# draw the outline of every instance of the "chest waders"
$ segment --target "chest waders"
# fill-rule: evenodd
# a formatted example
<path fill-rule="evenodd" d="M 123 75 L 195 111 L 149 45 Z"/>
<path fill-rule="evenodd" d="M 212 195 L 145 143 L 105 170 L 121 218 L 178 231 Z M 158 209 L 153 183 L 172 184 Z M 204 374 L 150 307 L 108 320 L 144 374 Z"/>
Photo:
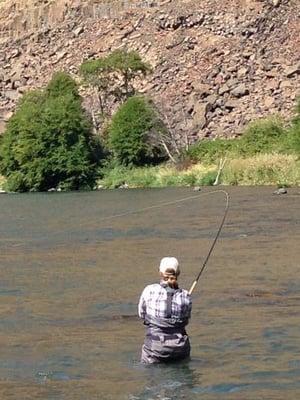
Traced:
<path fill-rule="evenodd" d="M 166 318 L 150 318 L 146 316 L 145 321 L 148 326 L 142 350 L 142 357 L 141 361 L 145 363 L 152 363 L 173 361 L 183 359 L 189 356 L 190 352 L 190 346 L 189 339 L 184 327 L 185 327 L 187 321 L 183 320 L 175 321 L 172 317 L 172 303 L 173 297 L 176 291 L 168 286 L 161 284 L 165 289 L 167 293 L 166 308 Z"/>

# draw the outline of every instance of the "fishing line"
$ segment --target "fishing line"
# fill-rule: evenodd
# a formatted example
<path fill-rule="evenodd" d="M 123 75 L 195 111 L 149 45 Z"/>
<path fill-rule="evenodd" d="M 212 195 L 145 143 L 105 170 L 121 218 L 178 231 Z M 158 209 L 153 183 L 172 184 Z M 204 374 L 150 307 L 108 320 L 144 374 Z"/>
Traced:
<path fill-rule="evenodd" d="M 223 227 L 227 214 L 229 207 L 229 194 L 224 190 L 219 189 L 213 191 L 205 192 L 198 195 L 189 196 L 184 198 L 170 201 L 138 209 L 112 215 L 100 218 L 97 219 L 97 222 L 102 221 L 108 221 L 114 219 L 119 218 L 152 210 L 181 203 L 192 200 L 196 199 L 203 196 L 210 195 L 218 193 L 223 193 L 226 197 L 226 204 L 223 217 L 220 224 L 216 235 L 211 246 L 202 266 L 198 274 L 189 291 L 190 295 L 192 293 L 201 276 L 210 257 Z M 62 231 L 55 232 L 55 234 L 66 232 L 66 230 L 60 230 Z"/>
<path fill-rule="evenodd" d="M 202 193 L 198 195 L 195 195 L 171 201 L 158 204 L 139 209 L 112 215 L 110 216 L 99 218 L 98 221 L 110 220 L 111 219 L 118 218 L 126 216 L 133 214 L 139 213 L 158 208 L 164 207 L 169 205 L 173 205 L 179 203 L 191 200 L 196 199 L 202 196 L 207 195 L 218 193 L 222 192 L 222 193 L 226 194 L 227 198 L 226 210 L 226 214 L 227 212 L 229 201 L 229 196 L 227 192 L 223 190 L 216 190 L 214 191 L 213 191 Z M 225 217 L 224 220 L 225 222 Z"/>
<path fill-rule="evenodd" d="M 195 195 L 184 198 L 163 203 L 147 207 L 132 211 L 130 211 L 102 218 L 100 220 L 107 220 L 115 218 L 131 215 L 131 214 L 143 212 L 154 209 L 187 201 L 195 199 L 205 195 L 209 195 L 219 193 L 223 193 L 226 198 L 226 203 L 224 213 L 216 235 L 214 239 L 207 255 L 198 274 L 191 287 L 188 294 L 192 294 L 201 276 L 212 253 L 220 234 L 222 229 L 228 212 L 229 206 L 229 194 L 224 190 L 216 190 L 214 191 L 206 192 L 195 196 Z"/>
<path fill-rule="evenodd" d="M 189 291 L 189 294 L 193 294 L 192 293 L 200 278 L 211 255 L 223 227 L 227 214 L 229 207 L 229 195 L 226 191 L 222 190 L 217 191 L 225 194 L 226 198 L 226 204 L 223 217 L 220 224 L 219 228 L 213 242 L 207 255 L 198 274 Z"/>

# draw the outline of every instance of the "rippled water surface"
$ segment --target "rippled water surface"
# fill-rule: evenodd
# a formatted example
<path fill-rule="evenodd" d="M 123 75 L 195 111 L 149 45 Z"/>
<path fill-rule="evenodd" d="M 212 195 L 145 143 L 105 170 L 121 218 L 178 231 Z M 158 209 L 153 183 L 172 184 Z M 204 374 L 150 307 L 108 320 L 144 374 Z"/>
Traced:
<path fill-rule="evenodd" d="M 193 296 L 193 315 L 188 328 L 192 344 L 192 360 L 179 364 L 144 367 L 138 362 L 145 329 L 136 317 L 136 305 L 143 286 L 157 280 L 156 271 L 160 258 L 166 255 L 175 255 L 181 262 L 181 286 L 189 288 L 210 247 L 224 210 L 224 196 L 220 194 L 208 195 L 202 194 L 215 189 L 206 189 L 198 194 L 186 189 L 104 191 L 91 193 L 0 195 L 0 399 L 90 400 L 95 399 L 137 400 L 172 399 L 269 399 L 297 399 L 300 394 L 300 190 L 290 188 L 287 195 L 273 196 L 274 188 L 230 188 L 230 210 L 219 241 Z M 112 215 L 125 213 L 189 196 L 200 196 L 193 200 L 109 219 Z"/>

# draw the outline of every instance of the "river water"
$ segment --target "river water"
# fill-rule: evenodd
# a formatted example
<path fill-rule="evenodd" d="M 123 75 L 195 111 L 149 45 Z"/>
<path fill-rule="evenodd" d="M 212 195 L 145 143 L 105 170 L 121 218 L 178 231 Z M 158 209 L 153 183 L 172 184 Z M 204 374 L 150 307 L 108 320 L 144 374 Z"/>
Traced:
<path fill-rule="evenodd" d="M 0 195 L 1 236 L 0 247 L 0 399 L 86 400 L 103 399 L 126 400 L 209 399 L 297 399 L 300 393 L 300 192 L 298 188 L 290 189 L 286 195 L 273 195 L 274 188 L 234 188 L 228 188 L 230 195 L 230 209 L 220 238 L 194 293 L 192 318 L 188 327 L 192 345 L 192 355 L 189 361 L 173 365 L 143 366 L 138 362 L 145 329 L 135 315 L 138 298 L 144 286 L 157 280 L 157 269 L 161 256 L 175 255 L 181 262 L 180 286 L 189 288 L 206 256 L 224 212 L 225 201 L 222 193 L 207 195 L 213 188 L 197 192 L 186 189 L 122 190 L 79 193 Z M 131 214 L 126 213 L 191 196 L 199 196 L 192 200 Z M 126 214 L 115 218 L 106 218 L 117 214 Z"/>

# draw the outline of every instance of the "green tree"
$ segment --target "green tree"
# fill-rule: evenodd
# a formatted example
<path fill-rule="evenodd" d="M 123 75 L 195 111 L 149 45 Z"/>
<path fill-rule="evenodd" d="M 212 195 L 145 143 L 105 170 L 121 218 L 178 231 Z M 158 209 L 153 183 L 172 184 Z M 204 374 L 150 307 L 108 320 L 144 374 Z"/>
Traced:
<path fill-rule="evenodd" d="M 138 52 L 122 50 L 115 50 L 106 57 L 84 61 L 79 68 L 80 73 L 83 79 L 83 83 L 93 89 L 99 105 L 100 111 L 100 117 L 102 124 L 107 116 L 111 114 L 108 108 L 108 101 L 111 100 L 111 103 L 123 101 L 136 92 L 133 83 L 134 79 L 140 76 L 144 76 L 151 71 L 150 66 L 142 60 Z M 99 120 L 93 116 L 96 131 Z"/>
<path fill-rule="evenodd" d="M 108 128 L 108 145 L 116 160 L 121 164 L 130 166 L 135 165 L 137 166 L 155 162 L 161 159 L 165 158 L 165 152 L 163 148 L 161 139 L 166 130 L 153 105 L 149 100 L 143 97 L 133 96 L 123 103 L 113 117 L 110 125 Z"/>
<path fill-rule="evenodd" d="M 0 171 L 7 179 L 8 190 L 17 191 L 43 191 L 53 188 L 76 190 L 82 188 L 91 188 L 96 180 L 97 166 L 101 157 L 101 148 L 91 134 L 91 125 L 84 113 L 76 84 L 69 75 L 60 73 L 51 80 L 45 90 L 34 91 L 25 94 L 18 105 L 16 111 L 9 122 L 0 146 Z"/>
<path fill-rule="evenodd" d="M 136 77 L 140 76 L 144 76 L 151 71 L 150 65 L 142 61 L 141 57 L 138 53 L 134 51 L 130 51 L 122 50 L 118 49 L 109 54 L 106 60 L 107 64 L 112 72 L 116 72 L 120 75 L 122 80 L 120 85 L 117 86 L 116 93 L 118 97 L 122 99 L 123 97 L 127 98 L 135 93 L 135 90 L 133 85 L 133 81 Z"/>
<path fill-rule="evenodd" d="M 84 83 L 93 88 L 97 99 L 99 103 L 100 111 L 102 117 L 105 115 L 107 100 L 109 96 L 112 85 L 112 79 L 110 75 L 110 68 L 105 58 L 101 58 L 96 60 L 89 60 L 82 63 L 80 67 L 79 71 L 82 77 L 83 77 Z"/>

